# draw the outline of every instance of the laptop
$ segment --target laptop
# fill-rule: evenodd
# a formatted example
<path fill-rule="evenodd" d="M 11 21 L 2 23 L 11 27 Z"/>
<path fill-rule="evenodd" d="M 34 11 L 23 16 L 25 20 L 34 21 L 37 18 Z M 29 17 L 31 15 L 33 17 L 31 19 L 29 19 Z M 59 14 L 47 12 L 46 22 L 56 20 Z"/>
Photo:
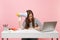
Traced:
<path fill-rule="evenodd" d="M 41 31 L 46 32 L 54 31 L 57 23 L 57 21 L 52 21 L 48 22 L 44 22 L 43 27 Z"/>

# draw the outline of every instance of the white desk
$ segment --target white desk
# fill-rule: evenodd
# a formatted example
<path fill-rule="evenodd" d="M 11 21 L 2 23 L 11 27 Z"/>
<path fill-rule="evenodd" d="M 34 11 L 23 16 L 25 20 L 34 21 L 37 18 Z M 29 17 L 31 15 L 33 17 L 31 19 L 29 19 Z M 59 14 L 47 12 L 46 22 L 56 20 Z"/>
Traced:
<path fill-rule="evenodd" d="M 44 32 L 38 31 L 34 29 L 28 30 L 26 29 L 22 30 L 20 29 L 16 31 L 11 30 L 5 31 L 2 32 L 2 34 L 1 38 L 53 38 L 57 38 L 57 40 L 58 40 L 58 33 L 56 30 L 51 32 Z M 2 40 L 3 40 L 4 39 L 2 39 Z M 9 39 L 7 39 L 7 40 L 8 40 Z M 53 40 L 54 39 L 52 39 L 52 40 Z"/>

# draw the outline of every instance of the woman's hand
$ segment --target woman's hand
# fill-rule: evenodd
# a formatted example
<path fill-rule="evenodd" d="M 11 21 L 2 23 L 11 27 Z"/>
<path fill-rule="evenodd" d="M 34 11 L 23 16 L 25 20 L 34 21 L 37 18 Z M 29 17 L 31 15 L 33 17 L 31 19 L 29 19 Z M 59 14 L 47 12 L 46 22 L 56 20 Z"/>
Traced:
<path fill-rule="evenodd" d="M 36 27 L 33 29 L 40 30 L 40 27 Z"/>

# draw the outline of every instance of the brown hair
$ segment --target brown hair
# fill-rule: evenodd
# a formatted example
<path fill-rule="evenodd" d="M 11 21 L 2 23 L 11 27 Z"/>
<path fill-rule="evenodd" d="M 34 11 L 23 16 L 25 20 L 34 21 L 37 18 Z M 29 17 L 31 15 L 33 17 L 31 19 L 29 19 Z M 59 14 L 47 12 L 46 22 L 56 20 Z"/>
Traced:
<path fill-rule="evenodd" d="M 34 28 L 35 27 L 34 22 L 34 16 L 32 11 L 30 10 L 25 11 L 27 12 L 27 16 L 25 20 L 26 24 L 25 27 L 27 30 L 30 26 L 29 22 L 30 24 L 29 15 L 32 14 L 32 20 L 31 18 L 32 22 L 32 27 Z"/>

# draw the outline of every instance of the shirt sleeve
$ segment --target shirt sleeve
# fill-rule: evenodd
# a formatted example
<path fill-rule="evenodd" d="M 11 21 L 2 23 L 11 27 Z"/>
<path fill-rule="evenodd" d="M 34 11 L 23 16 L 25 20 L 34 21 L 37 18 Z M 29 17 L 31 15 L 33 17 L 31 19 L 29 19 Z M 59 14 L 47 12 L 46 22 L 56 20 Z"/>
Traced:
<path fill-rule="evenodd" d="M 27 22 L 23 21 L 22 26 L 23 30 L 25 27 L 26 23 Z"/>
<path fill-rule="evenodd" d="M 39 26 L 41 31 L 43 27 L 41 22 L 37 19 L 35 20 L 37 25 L 38 25 L 38 28 Z"/>

